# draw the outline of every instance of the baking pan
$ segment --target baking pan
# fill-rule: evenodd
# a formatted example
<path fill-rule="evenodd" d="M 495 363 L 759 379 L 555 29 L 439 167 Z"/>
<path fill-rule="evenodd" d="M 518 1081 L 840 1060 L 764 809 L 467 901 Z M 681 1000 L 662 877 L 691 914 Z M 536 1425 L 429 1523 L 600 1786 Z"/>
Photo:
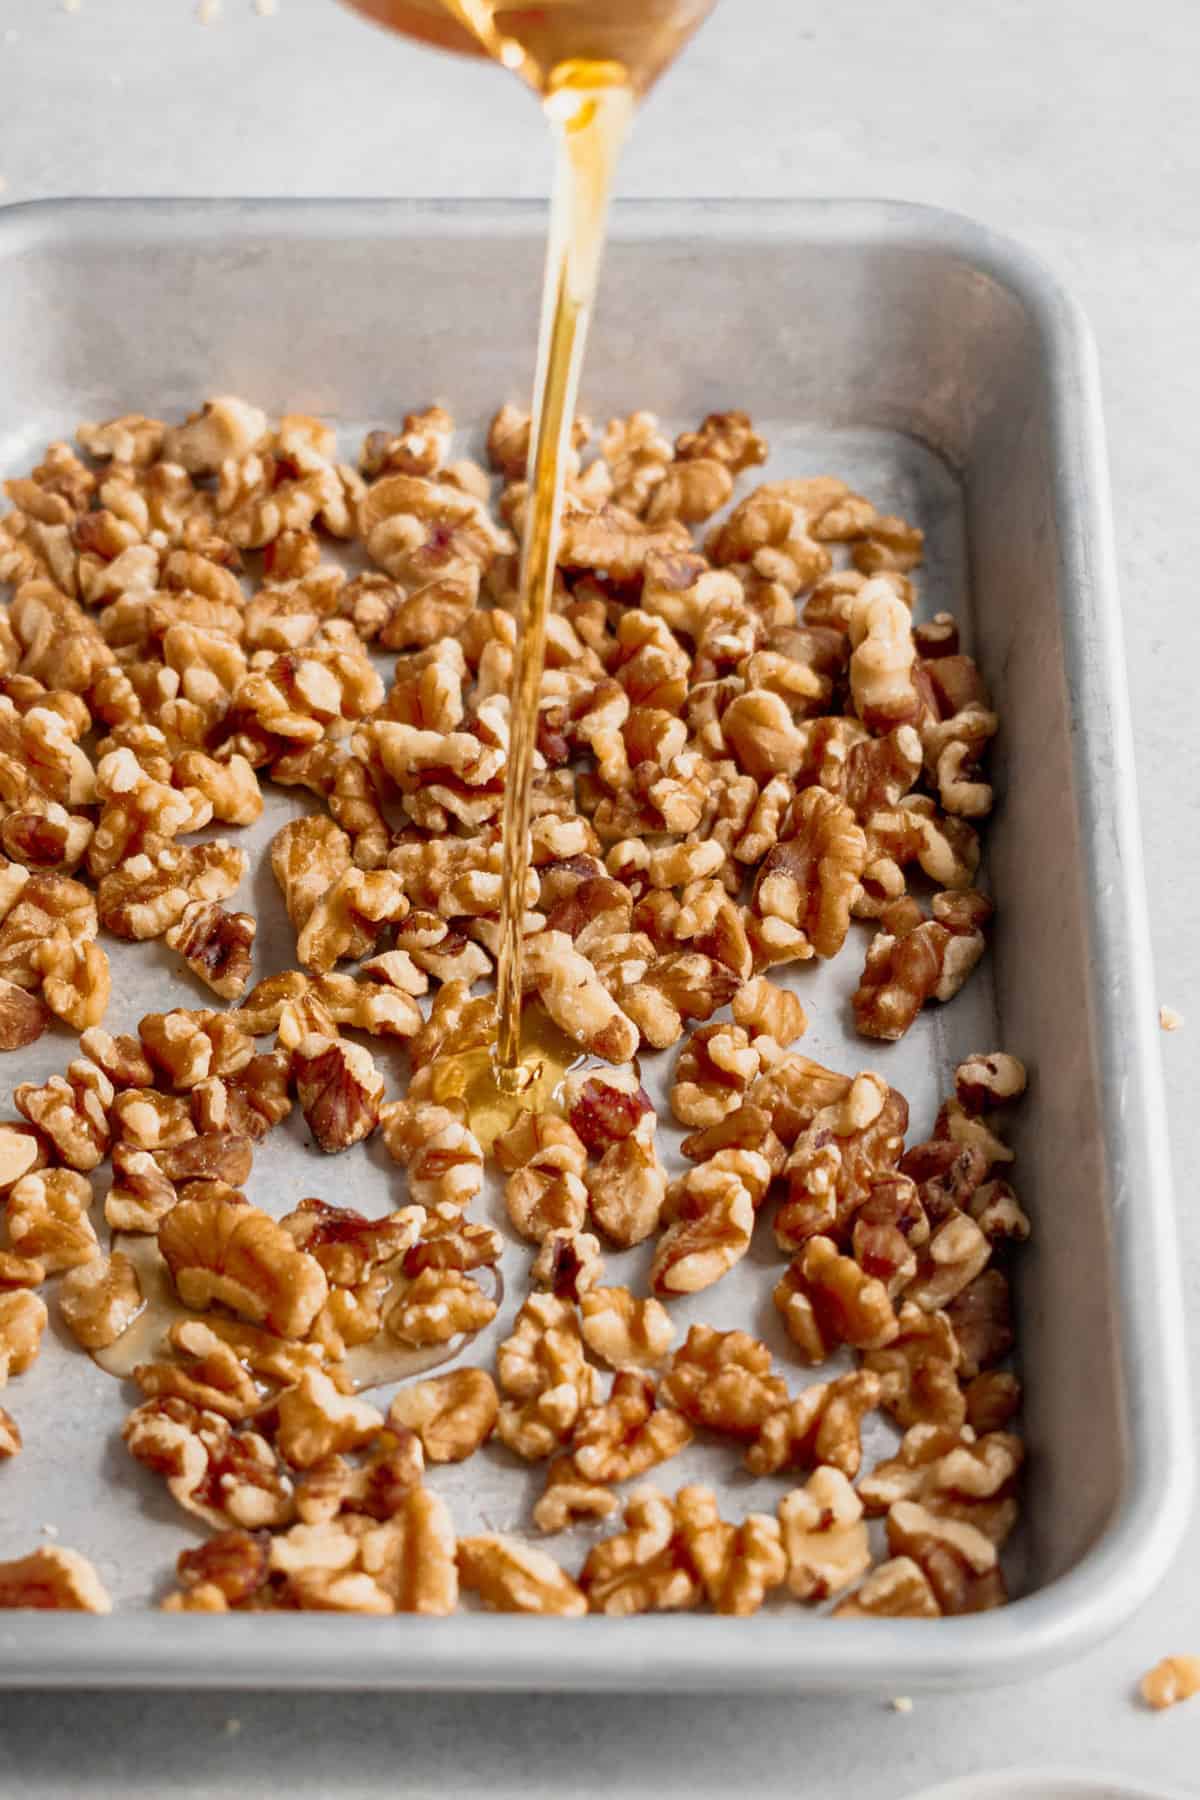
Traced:
<path fill-rule="evenodd" d="M 0 1556 L 20 1553 L 48 1528 L 95 1559 L 119 1606 L 111 1618 L 7 1614 L 0 1619 L 0 1678 L 11 1683 L 757 1690 L 921 1687 L 1023 1676 L 1113 1631 L 1161 1576 L 1184 1523 L 1190 1474 L 1180 1306 L 1097 378 L 1088 332 L 1074 306 L 1021 251 L 962 220 L 909 207 L 840 203 L 633 205 L 619 208 L 584 388 L 593 414 L 650 406 L 675 427 L 717 407 L 746 407 L 772 440 L 771 475 L 834 471 L 927 528 L 921 606 L 960 615 L 1003 715 L 988 866 L 1000 910 L 992 955 L 955 1002 L 928 1011 L 901 1045 L 867 1045 L 847 1028 L 862 941 L 829 966 L 791 970 L 813 1021 L 804 1049 L 836 1067 L 878 1066 L 912 1100 L 914 1136 L 924 1134 L 957 1059 L 975 1048 L 1008 1047 L 1030 1064 L 1031 1092 L 1014 1125 L 1019 1187 L 1036 1232 L 1016 1271 L 1030 1461 L 1025 1523 L 1009 1573 L 1017 1598 L 1005 1611 L 964 1619 L 830 1623 L 791 1604 L 747 1621 L 685 1616 L 559 1621 L 463 1613 L 452 1619 L 164 1615 L 154 1610 L 190 1524 L 121 1447 L 116 1431 L 130 1398 L 79 1353 L 54 1340 L 7 1397 L 25 1432 L 26 1452 L 3 1472 Z M 438 396 L 475 432 L 501 400 L 528 392 L 544 215 L 524 204 L 81 202 L 10 209 L 0 216 L 0 468 L 14 472 L 79 420 L 130 410 L 177 414 L 221 390 L 327 416 L 354 433 Z M 369 1154 L 334 1165 L 313 1157 L 299 1128 L 277 1132 L 259 1158 L 250 1194 L 278 1213 L 309 1191 L 377 1210 L 398 1202 L 396 1171 Z M 462 1530 L 519 1526 L 539 1477 L 497 1450 L 433 1475 Z M 679 1317 L 779 1333 L 769 1300 L 774 1258 L 763 1248 L 716 1288 L 678 1305 Z M 116 946 L 112 1029 L 129 1029 L 147 1007 L 199 1002 L 154 946 Z M 660 1472 L 663 1483 L 715 1479 L 733 1515 L 775 1500 L 703 1445 Z M 258 974 L 290 962 L 291 944 L 267 869 L 237 899 L 260 914 Z M 0 1065 L 5 1084 L 63 1066 L 72 1044 L 61 1032 Z M 248 847 L 255 852 L 301 803 L 290 790 L 273 798 Z M 525 1251 L 512 1245 L 502 1332 L 521 1294 Z M 646 1251 L 610 1261 L 614 1279 L 638 1278 Z M 586 1535 L 553 1543 L 572 1568 L 583 1558 Z M 663 1057 L 648 1066 L 663 1097 Z"/>

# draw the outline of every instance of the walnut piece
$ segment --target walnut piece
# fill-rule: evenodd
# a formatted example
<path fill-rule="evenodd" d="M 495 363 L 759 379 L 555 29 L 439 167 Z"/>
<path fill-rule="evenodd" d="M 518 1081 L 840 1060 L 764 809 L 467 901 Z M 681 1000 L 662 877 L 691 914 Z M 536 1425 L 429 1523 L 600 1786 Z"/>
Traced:
<path fill-rule="evenodd" d="M 495 1426 L 499 1403 L 493 1379 L 485 1370 L 468 1367 L 402 1388 L 392 1399 L 388 1417 L 391 1428 L 414 1431 L 428 1461 L 435 1463 L 464 1461 L 486 1442 Z"/>
<path fill-rule="evenodd" d="M 99 1244 L 88 1213 L 94 1194 L 86 1176 L 67 1168 L 53 1168 L 24 1175 L 7 1194 L 7 1223 L 10 1240 L 17 1253 L 40 1261 L 47 1273 L 76 1268 L 99 1254 Z"/>
<path fill-rule="evenodd" d="M 489 1609 L 502 1612 L 533 1613 L 572 1617 L 587 1613 L 588 1602 L 580 1588 L 551 1557 L 539 1549 L 498 1533 L 458 1539 L 457 1553 L 460 1584 L 467 1590 L 477 1592 Z"/>
<path fill-rule="evenodd" d="M 318 1147 L 327 1153 L 339 1152 L 368 1137 L 378 1124 L 384 1088 L 383 1078 L 365 1047 L 315 1033 L 304 1036 L 292 1053 L 292 1072 L 302 1110 Z"/>
<path fill-rule="evenodd" d="M 770 1349 L 740 1330 L 721 1332 L 705 1325 L 693 1325 L 683 1346 L 676 1351 L 660 1387 L 661 1400 L 678 1409 L 691 1423 L 741 1438 L 755 1438 L 768 1417 L 788 1404 L 787 1385 L 773 1373 Z"/>
<path fill-rule="evenodd" d="M 1140 1693 L 1144 1703 L 1155 1710 L 1165 1709 L 1200 1693 L 1200 1656 L 1178 1655 L 1164 1658 L 1143 1676 L 1140 1683 Z"/>
<path fill-rule="evenodd" d="M 164 933 L 167 944 L 178 951 L 182 958 L 207 986 L 224 999 L 236 1000 L 244 993 L 250 974 L 252 950 L 257 928 L 254 916 L 244 912 L 230 913 L 214 902 L 190 901 L 174 925 Z"/>
<path fill-rule="evenodd" d="M 325 1273 L 315 1258 L 296 1248 L 289 1234 L 267 1214 L 247 1204 L 218 1199 L 181 1200 L 162 1220 L 157 1241 L 183 1303 L 200 1310 L 216 1299 L 253 1323 L 263 1323 L 284 1338 L 304 1338 L 329 1294 Z"/>
<path fill-rule="evenodd" d="M 787 1584 L 793 1596 L 803 1600 L 822 1600 L 854 1583 L 869 1566 L 871 1557 L 862 1505 L 845 1475 L 835 1468 L 818 1466 L 804 1487 L 795 1489 L 780 1502 L 779 1514 L 788 1564 Z"/>
<path fill-rule="evenodd" d="M 42 1334 L 48 1321 L 48 1310 L 40 1297 L 23 1288 L 0 1293 L 0 1386 L 4 1385 L 10 1376 L 24 1373 L 37 1358 Z"/>
<path fill-rule="evenodd" d="M 876 1349 L 894 1340 L 900 1328 L 886 1288 L 876 1278 L 866 1275 L 853 1258 L 841 1255 L 831 1239 L 820 1236 L 811 1238 L 774 1289 L 774 1298 L 790 1336 L 806 1363 L 821 1363 L 839 1343 L 865 1350 Z"/>
<path fill-rule="evenodd" d="M 54 1545 L 41 1546 L 26 1556 L 0 1564 L 0 1609 L 68 1610 L 105 1614 L 112 1611 L 112 1602 L 92 1564 L 81 1554 L 69 1548 Z"/>
<path fill-rule="evenodd" d="M 638 1298 L 626 1287 L 590 1286 L 570 1296 L 578 1301 L 582 1336 L 586 1345 L 600 1360 L 616 1370 L 649 1368 L 660 1364 L 669 1352 L 676 1330 L 667 1311 L 655 1298 Z"/>

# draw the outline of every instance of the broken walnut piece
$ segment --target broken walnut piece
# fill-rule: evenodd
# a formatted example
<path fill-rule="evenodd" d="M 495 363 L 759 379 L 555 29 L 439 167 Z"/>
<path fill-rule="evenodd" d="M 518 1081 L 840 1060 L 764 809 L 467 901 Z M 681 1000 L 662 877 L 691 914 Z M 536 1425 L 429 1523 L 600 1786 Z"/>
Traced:
<path fill-rule="evenodd" d="M 483 1183 L 483 1150 L 464 1120 L 446 1106 L 411 1098 L 386 1104 L 381 1110 L 380 1121 L 384 1144 L 392 1158 L 406 1168 L 411 1201 L 430 1209 L 447 1204 L 463 1210 L 480 1191 Z"/>
<path fill-rule="evenodd" d="M 457 1336 L 476 1333 L 492 1321 L 498 1309 L 496 1300 L 487 1295 L 471 1276 L 456 1268 L 424 1267 L 412 1280 L 400 1285 L 395 1298 L 384 1315 L 385 1329 L 400 1343 L 416 1347 L 447 1343 Z"/>
<path fill-rule="evenodd" d="M 749 1086 L 760 1071 L 760 1052 L 752 1046 L 748 1032 L 739 1024 L 719 1023 L 699 1026 L 682 1044 L 675 1066 L 670 1094 L 671 1111 L 680 1123 L 698 1129 L 715 1124 L 741 1104 Z"/>
<path fill-rule="evenodd" d="M 748 1251 L 753 1233 L 756 1201 L 761 1199 L 770 1183 L 772 1169 L 766 1158 L 753 1151 L 725 1150 L 693 1168 L 669 1190 L 671 1222 L 657 1244 L 649 1280 L 656 1293 L 669 1295 L 697 1292 L 721 1279 Z"/>
<path fill-rule="evenodd" d="M 927 1312 L 906 1300 L 898 1311 L 898 1333 L 888 1346 L 865 1351 L 863 1368 L 874 1371 L 880 1381 L 880 1404 L 903 1429 L 923 1423 L 958 1429 L 965 1422 L 966 1404 L 958 1379 L 959 1349 L 950 1323 L 944 1311 Z"/>
<path fill-rule="evenodd" d="M 18 1110 L 50 1141 L 59 1160 L 68 1167 L 85 1173 L 97 1167 L 107 1153 L 112 1136 L 107 1112 L 115 1100 L 112 1085 L 97 1066 L 82 1057 L 69 1063 L 65 1076 L 51 1076 L 44 1085 L 23 1082 L 14 1089 L 13 1098 Z"/>
<path fill-rule="evenodd" d="M 857 1476 L 862 1460 L 861 1430 L 864 1416 L 880 1403 L 880 1379 L 867 1370 L 855 1370 L 825 1383 L 811 1384 L 794 1400 L 767 1417 L 746 1454 L 746 1466 L 756 1475 L 774 1474 L 785 1468 L 828 1464 L 852 1480 Z"/>
<path fill-rule="evenodd" d="M 315 1369 L 304 1370 L 296 1384 L 285 1389 L 279 1396 L 275 1441 L 279 1451 L 294 1468 L 309 1468 L 326 1456 L 360 1448 L 371 1441 L 384 1425 L 383 1415 L 366 1400 L 339 1392 L 327 1374 Z"/>
<path fill-rule="evenodd" d="M 23 1446 L 22 1434 L 17 1423 L 5 1409 L 0 1406 L 0 1461 L 7 1460 L 20 1453 Z"/>
<path fill-rule="evenodd" d="M 385 1082 L 367 1048 L 339 1039 L 311 1033 L 303 1037 L 292 1052 L 291 1070 L 302 1111 L 318 1147 L 325 1152 L 339 1152 L 369 1137 L 378 1123 Z"/>
<path fill-rule="evenodd" d="M 1177 1655 L 1163 1658 L 1141 1678 L 1139 1689 L 1143 1701 L 1154 1710 L 1161 1710 L 1191 1698 L 1200 1692 L 1200 1656 L 1188 1655 Z"/>
<path fill-rule="evenodd" d="M 236 1000 L 244 993 L 250 975 L 252 950 L 257 928 L 253 915 L 245 912 L 229 912 L 215 902 L 192 901 L 165 934 L 165 942 L 177 951 L 192 970 L 212 990 L 226 1000 Z"/>
<path fill-rule="evenodd" d="M 0 1609 L 64 1610 L 106 1614 L 112 1611 L 112 1601 L 92 1564 L 77 1551 L 57 1545 L 39 1547 L 24 1557 L 0 1563 Z"/>
<path fill-rule="evenodd" d="M 842 1255 L 831 1238 L 811 1237 L 774 1289 L 774 1299 L 789 1334 L 805 1363 L 819 1364 L 841 1343 L 863 1350 L 876 1349 L 893 1341 L 900 1328 L 886 1288 L 876 1278 L 866 1275 L 852 1257 Z"/>
<path fill-rule="evenodd" d="M 675 1497 L 678 1544 L 683 1555 L 700 1577 L 706 1599 L 721 1615 L 748 1616 L 758 1611 L 768 1593 L 783 1583 L 789 1571 L 780 1522 L 767 1514 L 751 1513 L 737 1527 L 721 1519 L 713 1490 L 699 1485 L 682 1488 Z"/>
<path fill-rule="evenodd" d="M 496 1533 L 458 1539 L 457 1554 L 460 1584 L 465 1589 L 478 1593 L 489 1610 L 512 1613 L 529 1613 L 574 1617 L 587 1613 L 588 1604 L 583 1592 L 550 1555 L 515 1538 Z"/>
<path fill-rule="evenodd" d="M 883 1617 L 932 1618 L 941 1616 L 941 1610 L 925 1574 L 910 1556 L 890 1558 L 873 1569 L 857 1590 L 833 1609 L 832 1618 L 862 1618 Z"/>
<path fill-rule="evenodd" d="M 960 1519 L 938 1516 L 917 1502 L 899 1501 L 890 1508 L 886 1522 L 887 1543 L 893 1556 L 908 1556 L 920 1566 L 944 1615 L 983 1612 L 1004 1604 L 1007 1594 L 995 1543 L 975 1526 Z"/>
<path fill-rule="evenodd" d="M 301 1521 L 310 1524 L 326 1522 L 343 1513 L 362 1514 L 381 1521 L 392 1517 L 403 1507 L 410 1492 L 422 1485 L 424 1461 L 420 1443 L 412 1432 L 388 1429 L 377 1434 L 357 1464 L 351 1464 L 340 1453 L 332 1453 L 301 1472 L 296 1484 L 296 1510 Z"/>
<path fill-rule="evenodd" d="M 683 1346 L 676 1350 L 659 1387 L 660 1400 L 680 1411 L 693 1424 L 743 1438 L 755 1438 L 768 1417 L 788 1404 L 787 1384 L 772 1372 L 772 1358 L 768 1347 L 739 1330 L 722 1332 L 704 1325 L 693 1325 Z"/>
<path fill-rule="evenodd" d="M 751 900 L 752 911 L 763 921 L 778 922 L 796 936 L 797 956 L 811 950 L 824 959 L 836 955 L 847 938 L 853 898 L 866 863 L 867 841 L 848 806 L 821 787 L 809 787 L 796 796 L 785 823 L 786 834 L 768 854 L 759 871 Z"/>
<path fill-rule="evenodd" d="M 497 1349 L 497 1372 L 502 1398 L 497 1423 L 497 1436 L 511 1449 L 528 1460 L 541 1460 L 551 1455 L 570 1438 L 580 1417 L 597 1399 L 599 1372 L 587 1362 L 578 1317 L 572 1305 L 549 1294 L 536 1292 L 527 1297 L 516 1318 L 513 1332 Z"/>
<path fill-rule="evenodd" d="M 782 1047 L 787 1048 L 807 1031 L 807 1016 L 799 997 L 791 990 L 779 987 L 760 974 L 746 983 L 732 999 L 733 1020 L 751 1035 L 751 1039 L 764 1034 Z"/>
<path fill-rule="evenodd" d="M 486 1442 L 495 1426 L 499 1402 L 492 1377 L 484 1369 L 463 1367 L 441 1376 L 402 1387 L 392 1399 L 388 1417 L 390 1427 L 415 1432 L 428 1462 L 437 1463 L 463 1462 Z"/>
<path fill-rule="evenodd" d="M 25 1047 L 39 1038 L 50 1023 L 50 1014 L 47 1007 L 39 997 L 10 981 L 0 981 L 0 1050 L 13 1050 Z"/>
<path fill-rule="evenodd" d="M 264 1324 L 283 1338 L 304 1338 L 329 1294 L 325 1273 L 315 1258 L 297 1249 L 288 1233 L 276 1221 L 256 1207 L 223 1199 L 182 1200 L 163 1218 L 158 1231 L 158 1245 L 184 1304 L 199 1310 L 218 1300 L 254 1324 Z"/>
<path fill-rule="evenodd" d="M 304 928 L 321 898 L 353 864 L 352 845 L 349 835 L 329 817 L 318 813 L 288 821 L 273 838 L 270 853 L 272 869 L 283 896 L 290 920 L 298 934 Z"/>
<path fill-rule="evenodd" d="M 41 1337 L 48 1321 L 48 1311 L 43 1299 L 23 1287 L 12 1291 L 0 1292 L 0 1387 L 4 1386 L 10 1376 L 24 1373 L 36 1360 L 39 1353 Z"/>
<path fill-rule="evenodd" d="M 85 1350 L 102 1350 L 116 1342 L 142 1310 L 142 1283 L 129 1257 L 117 1249 L 109 1256 L 97 1256 L 69 1271 L 58 1292 L 58 1306 L 68 1331 Z"/>
<path fill-rule="evenodd" d="M 539 1530 L 548 1535 L 560 1532 L 579 1520 L 609 1518 L 618 1508 L 619 1502 L 614 1492 L 604 1484 L 587 1480 L 576 1468 L 572 1457 L 568 1454 L 554 1457 L 548 1467 L 545 1487 L 532 1509 L 533 1522 Z"/>
<path fill-rule="evenodd" d="M 76 1268 L 99 1256 L 99 1244 L 88 1212 L 94 1199 L 92 1187 L 86 1176 L 68 1168 L 50 1168 L 24 1175 L 10 1190 L 6 1204 L 6 1220 L 10 1242 L 18 1254 L 38 1260 L 49 1274 Z"/>
<path fill-rule="evenodd" d="M 239 1429 L 218 1414 L 198 1407 L 184 1399 L 173 1396 L 146 1400 L 129 1414 L 122 1429 L 123 1440 L 136 1460 L 164 1477 L 169 1492 L 183 1508 L 218 1528 L 232 1523 L 249 1530 L 286 1525 L 294 1515 L 294 1497 L 273 1449 L 262 1435 L 249 1429 Z"/>
<path fill-rule="evenodd" d="M 688 1421 L 672 1407 L 659 1405 L 653 1377 L 634 1369 L 623 1369 L 615 1376 L 608 1399 L 587 1408 L 579 1417 L 571 1442 L 571 1460 L 574 1470 L 588 1482 L 611 1484 L 632 1478 L 681 1452 L 691 1441 L 694 1433 Z"/>
<path fill-rule="evenodd" d="M 847 1477 L 837 1469 L 822 1464 L 813 1473 L 804 1487 L 795 1489 L 779 1503 L 779 1516 L 788 1563 L 787 1584 L 795 1598 L 817 1602 L 843 1590 L 864 1574 L 870 1564 L 871 1554 L 862 1505 Z"/>
<path fill-rule="evenodd" d="M 530 1271 L 532 1281 L 562 1299 L 579 1303 L 585 1294 L 595 1291 L 605 1275 L 598 1238 L 589 1233 L 576 1230 L 554 1230 L 543 1239 Z"/>
<path fill-rule="evenodd" d="M 675 1327 L 665 1307 L 654 1297 L 638 1298 L 626 1287 L 589 1286 L 573 1295 L 579 1306 L 581 1331 L 585 1344 L 600 1360 L 616 1370 L 651 1368 L 661 1363 L 670 1350 L 675 1334 Z"/>
<path fill-rule="evenodd" d="M 924 918 L 916 901 L 905 898 L 885 906 L 880 916 L 881 927 L 869 946 L 859 986 L 853 997 L 856 1025 L 862 1035 L 893 1042 L 904 1036 L 928 999 L 948 1000 L 957 993 L 986 948 L 983 929 L 993 912 L 992 903 L 973 889 L 934 894 L 931 919 Z"/>
<path fill-rule="evenodd" d="M 702 1581 L 694 1568 L 678 1554 L 676 1510 L 670 1498 L 648 1486 L 631 1495 L 624 1508 L 624 1529 L 592 1546 L 578 1578 L 592 1611 L 615 1616 L 626 1616 L 654 1611 L 687 1610 L 699 1604 Z"/>
<path fill-rule="evenodd" d="M 657 1228 L 667 1196 L 667 1178 L 655 1145 L 655 1114 L 642 1112 L 632 1132 L 609 1145 L 597 1163 L 587 1168 L 585 1178 L 592 1218 L 607 1238 L 623 1249 L 640 1243 Z"/>

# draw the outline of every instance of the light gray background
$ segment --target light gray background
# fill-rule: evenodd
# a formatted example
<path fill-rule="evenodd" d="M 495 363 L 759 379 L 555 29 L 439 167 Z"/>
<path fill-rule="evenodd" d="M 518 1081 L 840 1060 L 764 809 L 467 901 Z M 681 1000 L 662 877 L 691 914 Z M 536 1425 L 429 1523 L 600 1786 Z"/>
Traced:
<path fill-rule="evenodd" d="M 715 17 L 647 110 L 625 164 L 621 190 L 634 195 L 885 195 L 958 208 L 1025 240 L 1076 290 L 1099 336 L 1107 404 L 1159 995 L 1192 1021 L 1164 1044 L 1189 1294 L 1200 1284 L 1200 1229 L 1191 1200 L 1200 1134 L 1193 1048 L 1200 1030 L 1200 957 L 1196 950 L 1200 747 L 1197 470 L 1200 466 L 1199 139 L 1194 114 L 1200 14 L 1193 0 L 987 0 L 971 7 L 956 0 L 722 0 Z M 1054 1761 L 1200 1793 L 1200 1702 L 1154 1718 L 1133 1702 L 1137 1675 L 1168 1650 L 1200 1651 L 1200 1550 L 1193 1539 L 1160 1592 L 1119 1639 L 1057 1674 L 990 1694 L 920 1699 L 907 1716 L 870 1701 L 575 1700 L 540 1697 L 21 1696 L 0 1698 L 0 1793 L 324 1795 L 725 1795 L 731 1790 L 881 1800 L 966 1771 Z M 388 42 L 326 0 L 278 0 L 275 16 L 260 16 L 249 0 L 224 0 L 216 23 L 200 25 L 191 0 L 85 0 L 71 13 L 52 0 L 0 0 L 0 172 L 6 200 L 65 194 L 540 195 L 547 176 L 538 122 L 527 97 L 496 74 Z M 1192 1367 L 1200 1375 L 1200 1328 L 1192 1332 Z"/>

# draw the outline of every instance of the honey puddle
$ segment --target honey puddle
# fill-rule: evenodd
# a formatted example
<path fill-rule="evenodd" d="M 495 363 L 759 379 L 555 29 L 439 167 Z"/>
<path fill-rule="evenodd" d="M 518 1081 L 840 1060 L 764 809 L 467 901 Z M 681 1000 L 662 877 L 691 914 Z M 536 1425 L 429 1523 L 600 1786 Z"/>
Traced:
<path fill-rule="evenodd" d="M 432 1095 L 439 1104 L 460 1102 L 465 1105 L 470 1127 L 485 1153 L 490 1153 L 495 1140 L 511 1127 L 522 1111 L 546 1111 L 555 1106 L 564 1076 L 588 1060 L 578 1044 L 563 1033 L 539 1008 L 529 1008 L 522 1023 L 520 1063 L 514 1073 L 499 1068 L 494 1045 L 484 1045 L 438 1059 L 434 1066 Z"/>
<path fill-rule="evenodd" d="M 144 1298 L 143 1308 L 125 1331 L 111 1346 L 91 1352 L 94 1361 L 111 1376 L 127 1380 L 139 1364 L 178 1360 L 167 1339 L 174 1324 L 205 1317 L 180 1302 L 154 1236 L 117 1233 L 111 1247 L 122 1252 L 135 1268 Z M 446 1343 L 419 1349 L 399 1344 L 384 1330 L 369 1341 L 349 1350 L 340 1366 L 349 1374 L 357 1390 L 395 1383 L 453 1360 L 470 1339 L 462 1334 Z M 502 1300 L 502 1279 L 498 1270 L 477 1270 L 474 1277 L 487 1292 L 490 1275 L 497 1304 Z"/>

